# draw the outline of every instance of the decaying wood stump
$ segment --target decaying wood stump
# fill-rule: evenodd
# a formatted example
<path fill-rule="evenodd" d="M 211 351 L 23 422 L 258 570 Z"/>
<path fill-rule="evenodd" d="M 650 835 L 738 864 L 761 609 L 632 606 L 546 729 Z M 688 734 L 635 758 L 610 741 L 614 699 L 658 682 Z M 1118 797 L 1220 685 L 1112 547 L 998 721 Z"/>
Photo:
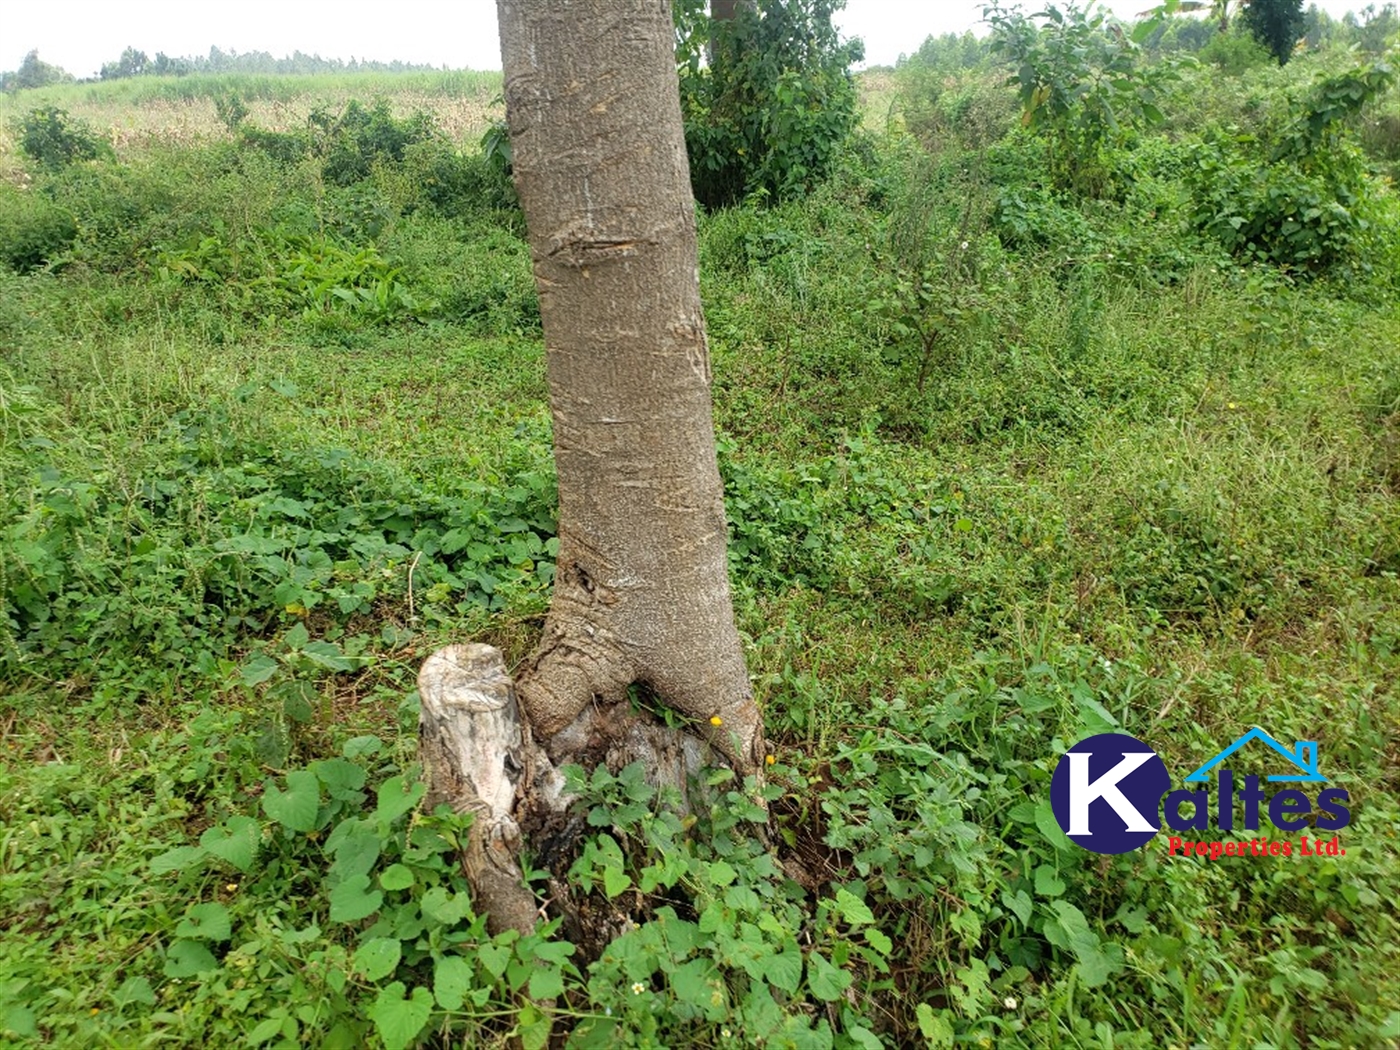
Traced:
<path fill-rule="evenodd" d="M 561 767 L 573 763 L 590 769 L 602 764 L 615 772 L 637 761 L 645 763 L 650 784 L 678 789 L 684 802 L 687 784 L 704 767 L 722 759 L 708 744 L 689 732 L 655 723 L 626 702 L 588 707 L 569 725 L 544 743 L 536 741 L 499 649 L 470 642 L 449 646 L 431 655 L 420 670 L 420 752 L 428 779 L 427 808 L 444 803 L 475 816 L 463 854 L 463 866 L 492 933 L 511 928 L 529 933 L 544 913 L 524 879 L 518 855 L 528 837 L 540 863 L 565 865 L 585 821 L 567 816 L 573 797 L 566 793 Z M 558 903 L 568 898 L 562 871 L 554 870 L 550 896 Z"/>

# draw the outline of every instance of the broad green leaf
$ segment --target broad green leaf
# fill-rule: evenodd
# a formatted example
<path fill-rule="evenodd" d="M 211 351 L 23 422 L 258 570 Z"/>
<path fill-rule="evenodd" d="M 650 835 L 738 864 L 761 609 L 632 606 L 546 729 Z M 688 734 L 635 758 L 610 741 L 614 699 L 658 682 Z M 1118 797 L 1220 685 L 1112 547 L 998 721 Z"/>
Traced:
<path fill-rule="evenodd" d="M 874 917 L 869 907 L 846 888 L 842 887 L 837 889 L 835 900 L 837 910 L 849 925 L 867 925 L 874 922 Z"/>
<path fill-rule="evenodd" d="M 229 939 L 231 935 L 231 921 L 226 907 L 220 902 L 208 902 L 193 905 L 174 931 L 177 937 L 221 942 Z"/>
<path fill-rule="evenodd" d="M 768 982 L 774 987 L 791 995 L 796 993 L 801 979 L 802 967 L 802 951 L 795 942 L 789 942 L 781 953 L 769 957 L 765 964 L 765 975 Z"/>
<path fill-rule="evenodd" d="M 852 981 L 851 974 L 832 965 L 820 952 L 813 950 L 808 954 L 808 983 L 814 995 L 824 1001 L 835 1001 Z"/>
<path fill-rule="evenodd" d="M 548 1043 L 552 1030 L 552 1021 L 550 1016 L 532 1004 L 525 1004 L 518 1013 L 518 1035 L 521 1041 L 522 1050 L 544 1050 Z"/>
<path fill-rule="evenodd" d="M 603 881 L 605 892 L 608 898 L 612 899 L 616 897 L 631 885 L 631 878 L 620 868 L 609 866 L 603 869 Z"/>
<path fill-rule="evenodd" d="M 444 886 L 435 886 L 424 893 L 420 899 L 419 904 L 423 914 L 446 926 L 453 926 L 462 920 L 470 911 L 470 899 L 466 893 L 453 893 Z"/>
<path fill-rule="evenodd" d="M 289 629 L 284 638 L 284 644 L 291 650 L 299 650 L 309 641 L 309 632 L 305 625 L 299 622 Z"/>
<path fill-rule="evenodd" d="M 425 987 L 414 988 L 411 996 L 405 997 L 406 986 L 401 982 L 395 981 L 381 990 L 368 1012 L 387 1050 L 405 1050 L 416 1038 L 427 1023 L 432 1010 L 432 995 Z"/>
<path fill-rule="evenodd" d="M 1032 914 L 1033 904 L 1031 897 L 1025 890 L 1021 889 L 1012 894 L 1008 891 L 1004 891 L 1001 896 L 1002 904 L 1017 916 L 1023 926 L 1028 925 Z"/>
<path fill-rule="evenodd" d="M 243 683 L 247 686 L 252 687 L 267 681 L 275 674 L 281 665 L 277 660 L 263 653 L 256 653 L 243 666 L 241 670 L 241 676 Z"/>
<path fill-rule="evenodd" d="M 1042 834 L 1057 850 L 1068 853 L 1075 853 L 1079 848 L 1068 837 L 1060 827 L 1054 815 L 1050 802 L 1047 798 L 1037 805 L 1035 813 L 1035 824 Z"/>
<path fill-rule="evenodd" d="M 181 846 L 170 850 L 152 859 L 150 863 L 150 870 L 155 874 L 164 874 L 169 872 L 182 870 L 203 861 L 207 855 L 204 848 L 193 846 Z"/>
<path fill-rule="evenodd" d="M 863 931 L 864 938 L 871 947 L 882 955 L 889 956 L 893 947 L 892 940 L 884 933 L 876 927 L 871 927 Z"/>
<path fill-rule="evenodd" d="M 332 798 L 346 799 L 364 787 L 366 776 L 364 769 L 355 763 L 342 758 L 334 758 L 314 762 L 310 767 L 325 786 Z"/>
<path fill-rule="evenodd" d="M 113 994 L 113 1002 L 119 1008 L 134 1003 L 150 1006 L 155 1005 L 156 999 L 154 991 L 148 979 L 142 976 L 134 976 L 126 979 Z"/>
<path fill-rule="evenodd" d="M 373 914 L 382 906 L 383 894 L 377 890 L 369 891 L 369 875 L 359 874 L 346 879 L 332 890 L 330 896 L 330 916 L 332 920 L 340 922 L 354 922 Z"/>
<path fill-rule="evenodd" d="M 936 1014 L 928 1003 L 919 1003 L 916 1009 L 916 1017 L 920 1032 L 928 1042 L 930 1049 L 952 1047 L 954 1043 L 954 1031 L 944 1012 Z"/>
<path fill-rule="evenodd" d="M 186 978 L 217 968 L 217 963 L 208 948 L 200 942 L 189 940 L 177 940 L 168 948 L 163 974 L 172 978 Z"/>
<path fill-rule="evenodd" d="M 338 645 L 328 641 L 318 640 L 309 642 L 302 647 L 302 654 L 316 664 L 328 670 L 339 672 L 353 670 L 363 666 L 367 662 L 363 657 L 347 657 Z"/>
<path fill-rule="evenodd" d="M 357 875 L 367 875 L 379 858 L 381 845 L 378 835 L 361 821 L 352 819 L 340 825 L 348 828 L 343 835 L 333 834 L 328 844 L 335 856 L 329 874 L 332 882 L 338 882 Z"/>
<path fill-rule="evenodd" d="M 314 830 L 320 797 L 319 783 L 315 774 L 308 770 L 297 770 L 287 775 L 287 790 L 283 792 L 270 782 L 266 786 L 262 800 L 262 808 L 268 817 L 294 831 L 307 832 Z"/>
<path fill-rule="evenodd" d="M 274 1017 L 263 1020 L 246 1036 L 249 1045 L 258 1046 L 280 1034 L 284 1020 L 284 1017 Z"/>
<path fill-rule="evenodd" d="M 529 981 L 529 992 L 530 998 L 538 1001 L 557 998 L 563 994 L 564 988 L 562 969 L 556 965 L 536 968 L 531 974 Z"/>
<path fill-rule="evenodd" d="M 396 938 L 374 938 L 363 943 L 356 951 L 353 958 L 353 969 L 371 981 L 378 981 L 395 970 L 401 958 L 401 942 Z"/>
<path fill-rule="evenodd" d="M 1063 894 L 1066 888 L 1065 884 L 1050 865 L 1039 865 L 1035 872 L 1035 889 L 1037 894 L 1046 897 L 1057 897 Z"/>
<path fill-rule="evenodd" d="M 462 1007 L 465 997 L 472 984 L 473 969 L 465 958 L 455 956 L 439 956 L 434 962 L 434 994 L 439 1006 L 446 1011 L 456 1011 Z"/>
<path fill-rule="evenodd" d="M 14 1005 L 6 1008 L 0 1015 L 0 1033 L 11 1032 L 22 1039 L 34 1039 L 38 1037 L 37 1017 L 32 1009 L 21 1005 Z"/>
<path fill-rule="evenodd" d="M 382 783 L 377 790 L 377 806 L 375 816 L 379 822 L 389 823 L 413 809 L 425 793 L 426 785 L 421 781 L 416 781 L 411 785 L 406 786 L 403 776 L 396 776 Z"/>
<path fill-rule="evenodd" d="M 261 837 L 261 825 L 255 818 L 239 815 L 230 818 L 222 824 L 206 829 L 199 842 L 205 851 L 243 872 L 247 872 L 253 864 Z"/>
<path fill-rule="evenodd" d="M 499 979 L 505 971 L 512 955 L 508 946 L 491 943 L 480 945 L 477 954 L 478 959 L 484 969 L 494 977 Z"/>
<path fill-rule="evenodd" d="M 383 889 L 393 891 L 406 889 L 412 886 L 414 882 L 414 877 L 412 871 L 404 865 L 396 863 L 385 869 L 379 876 L 379 883 Z"/>
<path fill-rule="evenodd" d="M 723 860 L 711 862 L 707 865 L 708 880 L 711 884 L 718 887 L 727 886 L 737 878 L 737 873 L 733 867 Z"/>

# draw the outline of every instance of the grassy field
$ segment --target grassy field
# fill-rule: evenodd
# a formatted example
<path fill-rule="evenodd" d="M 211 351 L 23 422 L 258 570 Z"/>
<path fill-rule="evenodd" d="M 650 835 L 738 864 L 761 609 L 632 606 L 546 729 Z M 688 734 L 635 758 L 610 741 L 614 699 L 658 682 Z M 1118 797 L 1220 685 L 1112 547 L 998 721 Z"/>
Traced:
<path fill-rule="evenodd" d="M 77 85 L 0 99 L 0 123 L 52 104 L 90 122 L 116 154 L 46 172 L 0 144 L 0 922 L 0 1042 L 16 1045 L 544 1046 L 551 1023 L 580 1045 L 841 1045 L 1372 1047 L 1400 1040 L 1398 743 L 1400 516 L 1400 212 L 1392 188 L 1375 180 L 1372 247 L 1318 274 L 1239 260 L 1192 224 L 1183 129 L 1138 141 L 1122 161 L 1137 174 L 1118 196 L 1071 204 L 1042 190 L 1043 154 L 996 74 L 975 70 L 929 82 L 881 74 L 863 132 L 834 178 L 803 200 L 701 215 L 701 261 L 738 614 L 772 746 L 777 866 L 755 849 L 725 787 L 691 834 L 669 826 L 622 777 L 588 786 L 601 831 L 574 869 L 578 884 L 646 896 L 651 920 L 597 961 L 576 956 L 555 929 L 521 940 L 486 935 L 451 852 L 462 820 L 417 810 L 414 676 L 421 659 L 446 640 L 485 639 L 517 661 L 530 649 L 549 597 L 554 501 L 541 335 L 522 222 L 500 172 L 475 151 L 500 83 L 485 75 Z M 1090 732 L 1131 732 L 1184 774 L 1256 724 L 1283 741 L 1318 740 L 1324 774 L 1351 794 L 1344 856 L 1218 859 L 1170 856 L 1163 835 L 1143 850 L 1101 858 L 1067 842 L 1049 814 L 1049 780 L 1060 752 Z M 365 176 L 338 183 L 334 141 L 289 157 L 219 123 L 212 98 L 235 91 L 251 103 L 246 125 L 292 134 L 314 108 L 387 95 L 392 122 L 348 143 Z M 1220 120 L 1279 111 L 1315 71 L 1304 58 L 1211 88 Z M 441 130 L 390 155 L 379 137 L 422 108 Z M 1263 751 L 1246 755 L 1237 774 L 1277 772 Z"/>

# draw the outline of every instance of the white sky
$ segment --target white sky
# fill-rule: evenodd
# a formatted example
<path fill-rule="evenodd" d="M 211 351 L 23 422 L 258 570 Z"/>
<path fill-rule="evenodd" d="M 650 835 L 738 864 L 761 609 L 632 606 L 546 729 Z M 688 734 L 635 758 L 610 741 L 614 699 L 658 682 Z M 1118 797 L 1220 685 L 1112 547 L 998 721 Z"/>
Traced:
<path fill-rule="evenodd" d="M 394 60 L 456 68 L 499 69 L 495 0 L 131 0 L 0 0 L 0 69 L 16 69 L 27 51 L 37 48 L 42 59 L 80 77 L 95 75 L 103 62 L 115 60 L 128 44 L 153 56 L 161 50 L 171 57 L 207 54 L 211 45 L 238 52 L 265 50 L 278 57 L 299 50 L 328 58 Z M 900 54 L 915 51 L 928 35 L 974 28 L 981 18 L 982 0 L 851 0 L 836 21 L 846 35 L 864 38 L 867 64 L 892 64 Z M 1127 19 L 1152 6 L 1157 0 L 1114 0 L 1107 5 Z M 1336 17 L 1364 6 L 1367 0 L 1320 0 L 1320 6 Z M 1025 10 L 1039 9 L 1036 0 L 1026 0 Z"/>

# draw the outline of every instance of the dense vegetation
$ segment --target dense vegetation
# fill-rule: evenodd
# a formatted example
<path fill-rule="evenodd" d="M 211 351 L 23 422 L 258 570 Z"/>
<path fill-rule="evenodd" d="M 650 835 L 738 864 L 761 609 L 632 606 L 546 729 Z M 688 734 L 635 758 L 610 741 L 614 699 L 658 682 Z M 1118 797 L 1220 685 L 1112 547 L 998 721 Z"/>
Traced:
<path fill-rule="evenodd" d="M 865 120 L 820 184 L 701 213 L 701 257 L 738 613 L 774 753 L 769 790 L 775 854 L 751 835 L 754 807 L 717 771 L 711 805 L 682 822 L 628 768 L 580 782 L 591 834 L 573 869 L 578 890 L 621 900 L 644 920 L 592 960 L 551 923 L 535 938 L 487 935 L 453 854 L 464 818 L 421 812 L 415 749 L 417 664 L 445 640 L 487 639 L 518 660 L 533 644 L 551 585 L 554 497 L 537 300 L 502 153 L 477 146 L 495 118 L 492 77 L 134 79 L 33 89 L 0 105 L 0 513 L 0 1041 L 54 1045 L 545 1045 L 552 1024 L 580 1045 L 766 1045 L 1374 1046 L 1400 1039 L 1396 726 L 1400 719 L 1400 202 L 1400 109 L 1383 46 L 1351 48 L 1371 22 L 1338 25 L 1283 67 L 1237 29 L 1203 38 L 1188 18 L 1155 24 L 1144 49 L 1073 12 L 1053 25 L 1003 11 L 998 53 L 973 37 L 933 39 L 897 69 L 863 77 Z M 1152 743 L 1173 769 L 1189 770 L 1256 723 L 1283 740 L 1318 740 L 1325 774 L 1352 794 L 1345 857 L 1256 859 L 1169 857 L 1165 844 L 1104 858 L 1069 844 L 1048 812 L 1048 780 L 1059 752 L 1088 733 L 1122 729 Z M 1240 772 L 1275 772 L 1254 755 Z"/>

